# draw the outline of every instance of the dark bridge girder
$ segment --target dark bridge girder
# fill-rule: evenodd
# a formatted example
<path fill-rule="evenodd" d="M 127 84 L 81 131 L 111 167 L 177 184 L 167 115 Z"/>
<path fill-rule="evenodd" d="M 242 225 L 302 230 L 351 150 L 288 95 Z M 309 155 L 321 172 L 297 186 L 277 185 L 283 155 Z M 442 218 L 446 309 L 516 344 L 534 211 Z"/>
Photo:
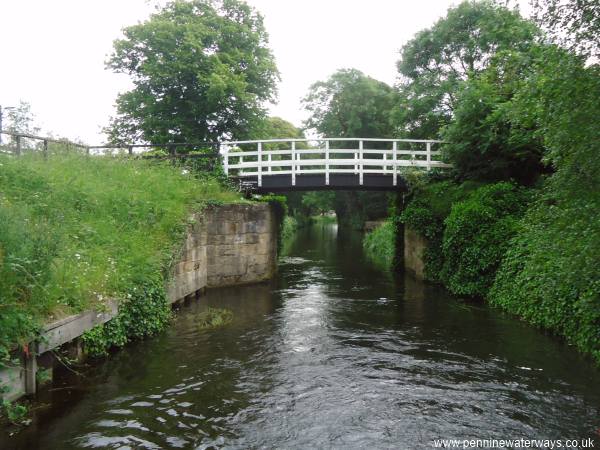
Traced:
<path fill-rule="evenodd" d="M 263 174 L 261 186 L 258 186 L 258 176 L 237 177 L 237 180 L 246 187 L 257 193 L 292 191 L 333 190 L 359 190 L 382 191 L 402 191 L 407 189 L 406 181 L 402 177 L 398 176 L 396 186 L 393 185 L 393 175 L 373 174 L 363 174 L 363 184 L 360 183 L 360 175 L 356 174 L 339 174 L 331 173 L 329 176 L 329 184 L 326 184 L 326 178 L 324 174 L 300 174 L 296 175 L 295 185 L 292 185 L 292 176 L 288 174 L 281 175 L 271 174 Z"/>

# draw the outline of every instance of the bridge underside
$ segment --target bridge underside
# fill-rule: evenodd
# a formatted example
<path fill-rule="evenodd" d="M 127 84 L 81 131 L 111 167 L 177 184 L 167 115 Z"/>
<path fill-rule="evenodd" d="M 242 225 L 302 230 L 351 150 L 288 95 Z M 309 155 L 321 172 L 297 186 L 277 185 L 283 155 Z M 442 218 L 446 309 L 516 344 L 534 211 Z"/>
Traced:
<path fill-rule="evenodd" d="M 292 176 L 287 174 L 283 175 L 269 174 L 262 175 L 262 186 L 258 186 L 258 176 L 239 177 L 237 180 L 247 187 L 251 187 L 254 192 L 261 193 L 289 191 L 336 190 L 360 190 L 383 191 L 398 191 L 405 190 L 407 186 L 405 180 L 401 177 L 397 177 L 396 185 L 394 185 L 393 175 L 373 174 L 363 174 L 362 185 L 360 182 L 360 176 L 356 174 L 335 174 L 333 173 L 329 175 L 329 184 L 326 183 L 326 177 L 322 174 L 300 174 L 296 175 L 295 184 L 292 183 Z"/>

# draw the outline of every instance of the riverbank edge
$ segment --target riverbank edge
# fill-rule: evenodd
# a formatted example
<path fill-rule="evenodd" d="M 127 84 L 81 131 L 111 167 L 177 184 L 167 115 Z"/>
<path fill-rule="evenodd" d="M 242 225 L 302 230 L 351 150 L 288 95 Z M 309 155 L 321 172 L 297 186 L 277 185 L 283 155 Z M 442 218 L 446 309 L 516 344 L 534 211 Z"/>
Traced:
<path fill-rule="evenodd" d="M 187 299 L 194 298 L 208 288 L 257 283 L 270 279 L 276 273 L 278 224 L 274 207 L 267 203 L 233 203 L 220 205 L 210 205 L 190 216 L 188 220 L 188 229 L 180 249 L 174 257 L 177 262 L 165 284 L 168 302 L 173 305 Z M 28 346 L 21 359 L 21 364 L 0 370 L 0 392 L 2 401 L 15 401 L 27 395 L 35 394 L 37 386 L 38 357 L 61 346 L 74 342 L 87 331 L 116 317 L 119 311 L 119 299 L 109 299 L 102 310 L 90 310 L 47 324 L 38 340 Z"/>

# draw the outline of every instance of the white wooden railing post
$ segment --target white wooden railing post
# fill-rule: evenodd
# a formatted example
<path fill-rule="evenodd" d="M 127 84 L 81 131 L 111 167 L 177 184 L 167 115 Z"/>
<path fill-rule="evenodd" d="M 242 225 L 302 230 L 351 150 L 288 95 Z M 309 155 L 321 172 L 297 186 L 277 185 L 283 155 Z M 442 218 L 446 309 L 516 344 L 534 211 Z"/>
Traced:
<path fill-rule="evenodd" d="M 361 139 L 359 142 L 359 184 L 363 186 L 363 173 L 364 169 L 363 158 L 363 142 Z"/>
<path fill-rule="evenodd" d="M 228 176 L 228 171 L 229 161 L 228 163 L 229 156 L 228 152 L 229 148 L 228 146 L 224 146 L 223 157 L 223 163 L 225 175 Z"/>
<path fill-rule="evenodd" d="M 329 140 L 325 140 L 325 163 L 326 161 L 325 168 L 325 184 L 329 186 Z"/>
<path fill-rule="evenodd" d="M 393 186 L 397 186 L 397 141 L 394 141 L 393 144 Z"/>
<path fill-rule="evenodd" d="M 427 142 L 427 152 L 426 156 L 427 164 L 427 171 L 430 171 L 431 169 L 431 142 Z"/>
<path fill-rule="evenodd" d="M 270 174 L 272 171 L 271 163 L 272 161 L 272 156 L 270 152 L 268 155 L 268 173 Z"/>
<path fill-rule="evenodd" d="M 296 182 L 296 146 L 296 142 L 292 140 L 291 145 L 291 161 L 292 181 L 292 186 L 295 186 Z"/>
<path fill-rule="evenodd" d="M 258 142 L 258 166 L 257 164 L 258 172 L 258 187 L 262 187 L 262 142 Z"/>
<path fill-rule="evenodd" d="M 387 160 L 387 155 L 386 153 L 383 153 L 383 173 L 386 174 L 387 168 L 386 162 Z M 385 150 L 383 151 L 385 152 Z"/>

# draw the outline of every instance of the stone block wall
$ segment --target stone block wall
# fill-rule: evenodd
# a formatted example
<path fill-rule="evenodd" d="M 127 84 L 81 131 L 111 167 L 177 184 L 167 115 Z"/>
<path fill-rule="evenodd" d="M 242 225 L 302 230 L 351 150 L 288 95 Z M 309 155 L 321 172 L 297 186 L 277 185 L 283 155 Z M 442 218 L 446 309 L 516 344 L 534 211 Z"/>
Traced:
<path fill-rule="evenodd" d="M 258 282 L 271 278 L 276 271 L 277 247 L 277 225 L 275 215 L 270 205 L 261 203 L 254 204 L 235 204 L 211 207 L 195 216 L 183 248 L 180 261 L 176 264 L 173 279 L 167 288 L 169 298 L 172 302 L 193 294 L 207 287 L 219 287 Z"/>
<path fill-rule="evenodd" d="M 424 253 L 427 247 L 427 243 L 424 237 L 423 237 L 417 232 L 405 226 L 404 229 L 404 268 L 413 274 L 418 279 L 423 280 L 425 275 L 424 272 Z"/>

